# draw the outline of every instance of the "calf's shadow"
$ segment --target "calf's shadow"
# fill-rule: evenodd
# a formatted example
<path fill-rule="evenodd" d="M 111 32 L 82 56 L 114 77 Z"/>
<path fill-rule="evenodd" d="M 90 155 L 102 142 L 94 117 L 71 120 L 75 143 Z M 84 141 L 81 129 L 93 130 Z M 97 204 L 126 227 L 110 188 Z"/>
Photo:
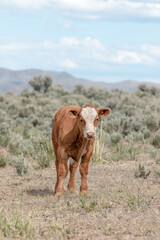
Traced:
<path fill-rule="evenodd" d="M 38 196 L 45 197 L 47 195 L 53 196 L 54 195 L 54 191 L 47 188 L 43 189 L 30 189 L 26 191 L 27 194 L 33 196 Z"/>

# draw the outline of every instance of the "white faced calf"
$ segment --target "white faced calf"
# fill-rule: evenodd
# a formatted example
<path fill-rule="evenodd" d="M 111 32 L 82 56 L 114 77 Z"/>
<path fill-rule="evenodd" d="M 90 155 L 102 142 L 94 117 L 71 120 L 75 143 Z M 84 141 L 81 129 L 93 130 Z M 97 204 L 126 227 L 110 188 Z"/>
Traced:
<path fill-rule="evenodd" d="M 81 158 L 80 166 L 81 180 L 80 192 L 87 193 L 87 181 L 88 167 L 90 159 L 93 153 L 94 141 L 96 134 L 96 130 L 98 122 L 99 116 L 106 116 L 112 111 L 108 108 L 103 108 L 99 110 L 89 105 L 82 108 L 75 106 L 70 105 L 62 108 L 56 113 L 53 124 L 52 133 L 52 137 L 56 159 L 57 181 L 55 187 L 55 192 L 58 197 L 64 189 L 64 179 L 66 178 L 68 171 L 68 167 L 67 162 L 69 158 L 71 160 L 70 169 L 70 179 L 68 184 L 68 188 L 70 192 L 74 192 L 74 180 L 75 174 L 78 164 Z"/>

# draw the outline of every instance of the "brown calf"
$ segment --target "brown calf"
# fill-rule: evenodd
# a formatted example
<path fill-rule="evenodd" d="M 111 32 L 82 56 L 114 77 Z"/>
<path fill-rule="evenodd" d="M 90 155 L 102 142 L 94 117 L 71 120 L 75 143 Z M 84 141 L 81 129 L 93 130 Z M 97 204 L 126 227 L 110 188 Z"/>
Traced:
<path fill-rule="evenodd" d="M 54 119 L 52 131 L 52 138 L 54 149 L 56 161 L 55 162 L 57 173 L 57 181 L 55 187 L 55 192 L 58 197 L 64 190 L 64 180 L 68 173 L 68 166 L 67 161 L 70 160 L 70 164 L 69 168 L 70 172 L 70 179 L 68 184 L 68 188 L 70 192 L 74 192 L 74 180 L 75 174 L 78 164 L 81 158 L 80 166 L 81 182 L 80 191 L 85 194 L 87 193 L 87 180 L 88 168 L 89 162 L 93 152 L 94 142 L 96 134 L 96 129 L 98 122 L 99 116 L 106 116 L 112 111 L 108 108 L 103 108 L 99 110 L 89 105 L 87 105 L 83 108 L 76 106 L 69 105 L 61 108 L 56 114 Z"/>

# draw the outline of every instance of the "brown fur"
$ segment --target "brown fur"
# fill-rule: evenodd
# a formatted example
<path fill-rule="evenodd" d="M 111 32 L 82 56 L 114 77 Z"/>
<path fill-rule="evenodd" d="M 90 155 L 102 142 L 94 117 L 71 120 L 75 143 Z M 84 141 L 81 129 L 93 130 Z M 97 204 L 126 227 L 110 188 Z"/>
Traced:
<path fill-rule="evenodd" d="M 88 168 L 89 162 L 93 152 L 94 142 L 94 138 L 89 140 L 83 136 L 83 131 L 85 126 L 85 122 L 81 120 L 82 118 L 80 114 L 82 110 L 81 107 L 69 105 L 62 108 L 56 113 L 53 124 L 52 133 L 52 138 L 54 149 L 56 159 L 55 162 L 57 173 L 57 181 L 55 187 L 55 192 L 57 196 L 60 196 L 61 192 L 64 191 L 64 180 L 68 173 L 68 169 L 67 162 L 70 157 L 74 159 L 74 163 L 70 167 L 70 179 L 68 184 L 68 188 L 70 192 L 74 192 L 74 179 L 76 170 L 78 166 L 79 161 L 81 158 L 80 168 L 79 166 L 81 177 L 81 182 L 80 191 L 83 193 L 87 193 L 87 180 Z M 110 109 L 108 108 L 98 110 L 95 108 L 97 115 L 93 125 L 97 126 L 98 121 L 95 121 L 99 115 L 105 116 L 110 113 Z M 92 107 L 89 105 L 85 105 L 87 106 Z"/>

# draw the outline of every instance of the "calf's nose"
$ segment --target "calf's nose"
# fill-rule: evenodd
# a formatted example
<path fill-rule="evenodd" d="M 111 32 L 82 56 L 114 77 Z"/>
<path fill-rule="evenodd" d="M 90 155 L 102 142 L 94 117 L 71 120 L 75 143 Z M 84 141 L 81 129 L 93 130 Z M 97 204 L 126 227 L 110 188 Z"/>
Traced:
<path fill-rule="evenodd" d="M 94 138 L 95 136 L 94 132 L 87 132 L 87 137 L 90 138 Z"/>

